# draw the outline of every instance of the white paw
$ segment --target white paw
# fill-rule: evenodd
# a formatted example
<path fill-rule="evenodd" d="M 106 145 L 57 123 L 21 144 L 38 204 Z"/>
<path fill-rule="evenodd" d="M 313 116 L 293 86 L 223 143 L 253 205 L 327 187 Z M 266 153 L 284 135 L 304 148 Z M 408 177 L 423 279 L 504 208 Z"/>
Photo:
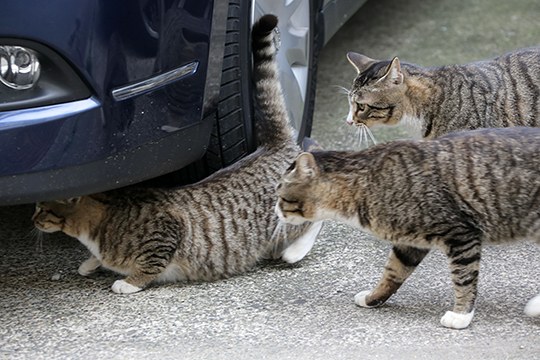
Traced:
<path fill-rule="evenodd" d="M 144 290 L 143 289 L 128 283 L 124 280 L 117 280 L 113 283 L 112 287 L 112 291 L 119 294 L 128 294 L 138 292 L 142 290 Z"/>
<path fill-rule="evenodd" d="M 540 315 L 540 295 L 538 295 L 529 300 L 525 307 L 524 311 L 527 316 L 535 317 Z"/>
<path fill-rule="evenodd" d="M 94 258 L 90 258 L 82 263 L 81 264 L 78 269 L 78 273 L 82 276 L 87 276 L 93 273 L 100 265 L 99 260 L 98 260 Z"/>
<path fill-rule="evenodd" d="M 447 311 L 440 321 L 443 326 L 448 328 L 457 329 L 463 329 L 467 327 L 471 322 L 474 315 L 474 309 L 469 313 L 458 313 L 451 311 Z"/>
<path fill-rule="evenodd" d="M 372 292 L 368 290 L 365 291 L 362 291 L 356 294 L 354 298 L 355 303 L 359 306 L 364 307 L 371 307 L 373 306 L 368 306 L 366 302 L 366 297 Z"/>
<path fill-rule="evenodd" d="M 282 260 L 290 264 L 296 263 L 297 262 L 301 260 L 306 254 L 299 249 L 295 247 L 290 246 L 283 252 L 282 256 Z"/>
<path fill-rule="evenodd" d="M 284 250 L 281 256 L 284 261 L 288 263 L 295 263 L 303 259 L 312 248 L 317 237 L 322 227 L 323 222 L 313 223 L 304 234 L 297 239 L 288 247 Z"/>

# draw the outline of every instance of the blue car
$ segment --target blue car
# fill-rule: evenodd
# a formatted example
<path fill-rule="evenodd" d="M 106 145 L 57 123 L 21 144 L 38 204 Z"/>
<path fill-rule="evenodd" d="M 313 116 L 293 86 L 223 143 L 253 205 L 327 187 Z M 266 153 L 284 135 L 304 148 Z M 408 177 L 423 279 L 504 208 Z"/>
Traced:
<path fill-rule="evenodd" d="M 279 56 L 281 78 L 293 124 L 301 141 L 310 134 L 315 93 L 317 56 L 320 49 L 362 2 L 350 0 L 123 0 L 106 1 L 84 0 L 58 0 L 3 0 L 0 15 L 0 205 L 17 204 L 62 198 L 104 191 L 152 179 L 173 179 L 175 184 L 193 182 L 235 162 L 255 149 L 251 71 L 250 28 L 254 20 L 266 12 L 278 15 L 281 42 Z"/>

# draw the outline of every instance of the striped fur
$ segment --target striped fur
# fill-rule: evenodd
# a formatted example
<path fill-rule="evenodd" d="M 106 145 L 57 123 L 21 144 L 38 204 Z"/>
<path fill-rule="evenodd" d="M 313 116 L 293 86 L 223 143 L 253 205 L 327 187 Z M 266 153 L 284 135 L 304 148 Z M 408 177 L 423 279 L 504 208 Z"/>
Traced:
<path fill-rule="evenodd" d="M 196 184 L 173 190 L 157 189 L 126 189 L 63 201 L 38 204 L 34 219 L 36 227 L 47 232 L 60 231 L 77 238 L 88 247 L 93 255 L 79 267 L 79 273 L 87 275 L 101 266 L 128 276 L 113 285 L 113 291 L 120 293 L 136 292 L 153 282 L 188 280 L 213 280 L 247 272 L 262 258 L 283 256 L 284 260 L 291 262 L 300 260 L 310 249 L 321 224 L 278 227 L 279 221 L 273 210 L 275 189 L 280 176 L 300 152 L 292 133 L 280 88 L 275 57 L 276 50 L 273 41 L 273 30 L 278 20 L 272 16 L 265 16 L 253 27 L 254 71 L 256 78 L 256 93 L 260 108 L 257 121 L 260 146 L 256 152 L 227 168 Z M 298 238 L 302 246 L 295 243 Z"/>
<path fill-rule="evenodd" d="M 360 152 L 318 152 L 301 154 L 283 178 L 278 187 L 279 200 L 276 209 L 281 219 L 288 223 L 300 224 L 304 221 L 339 220 L 354 225 L 394 244 L 379 284 L 372 291 L 360 293 L 355 300 L 360 306 L 380 306 L 397 290 L 432 248 L 439 248 L 448 256 L 455 294 L 454 309 L 441 320 L 446 327 L 465 328 L 470 321 L 476 296 L 481 249 L 484 242 L 499 243 L 528 239 L 540 243 L 540 129 L 517 127 L 504 129 L 485 129 L 451 134 L 433 140 L 409 141 L 398 141 L 376 146 Z M 526 311 L 530 314 L 540 314 L 540 306 Z M 535 303 L 540 305 L 540 296 Z"/>
<path fill-rule="evenodd" d="M 434 138 L 454 131 L 493 127 L 530 126 L 540 127 L 540 48 L 530 48 L 518 50 L 494 59 L 466 64 L 427 68 L 400 62 L 396 57 L 391 61 L 378 61 L 356 53 L 348 53 L 348 58 L 358 72 L 349 94 L 350 111 L 347 121 L 351 124 L 363 124 L 370 126 L 381 124 L 391 125 L 399 123 L 404 119 L 416 119 L 423 138 Z"/>

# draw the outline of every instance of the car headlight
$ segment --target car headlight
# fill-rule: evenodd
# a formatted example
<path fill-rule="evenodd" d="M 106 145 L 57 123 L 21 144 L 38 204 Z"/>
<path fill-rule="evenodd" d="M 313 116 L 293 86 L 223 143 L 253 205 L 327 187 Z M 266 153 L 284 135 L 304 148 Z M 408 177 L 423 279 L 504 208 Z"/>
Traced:
<path fill-rule="evenodd" d="M 9 38 L 0 38 L 0 112 L 51 105 L 69 102 L 89 98 L 92 94 L 89 87 L 70 63 L 54 50 L 42 44 L 29 40 Z"/>
<path fill-rule="evenodd" d="M 40 63 L 34 51 L 25 47 L 17 46 L 0 46 L 0 82 L 12 89 L 19 90 L 24 90 L 32 88 L 38 81 L 40 74 Z"/>

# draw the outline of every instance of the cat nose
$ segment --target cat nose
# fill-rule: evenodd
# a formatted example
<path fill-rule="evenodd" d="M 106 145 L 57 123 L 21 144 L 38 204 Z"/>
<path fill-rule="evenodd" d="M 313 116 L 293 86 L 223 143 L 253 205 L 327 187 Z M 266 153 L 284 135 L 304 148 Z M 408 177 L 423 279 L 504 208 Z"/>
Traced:
<path fill-rule="evenodd" d="M 353 125 L 355 121 L 354 121 L 353 117 L 352 112 L 349 112 L 347 116 L 346 121 L 348 125 Z"/>

